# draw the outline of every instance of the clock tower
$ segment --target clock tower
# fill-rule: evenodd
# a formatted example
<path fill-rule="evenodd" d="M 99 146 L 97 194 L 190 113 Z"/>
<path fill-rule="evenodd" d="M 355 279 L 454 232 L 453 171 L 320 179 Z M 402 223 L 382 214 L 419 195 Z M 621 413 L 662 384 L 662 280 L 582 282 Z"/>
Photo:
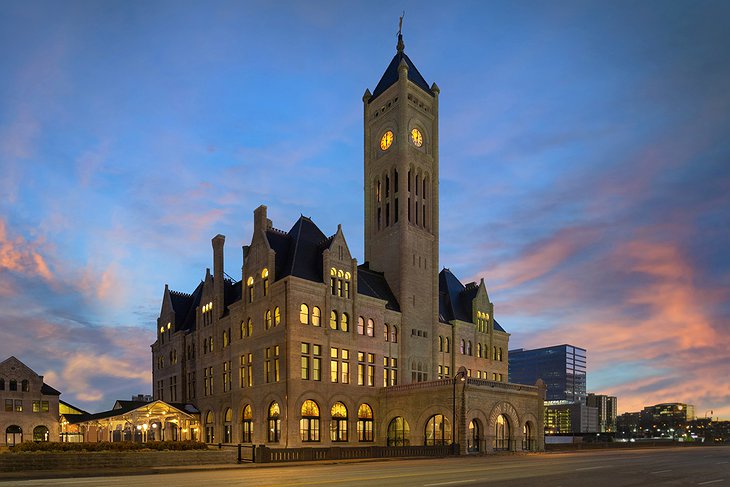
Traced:
<path fill-rule="evenodd" d="M 438 102 L 439 90 L 435 83 L 429 86 L 405 52 L 402 36 L 399 32 L 396 53 L 373 92 L 367 90 L 363 96 L 364 112 L 364 169 L 365 259 L 373 270 L 383 272 L 399 303 L 402 316 L 400 350 L 402 383 L 435 379 L 436 325 L 439 319 L 438 258 L 439 253 L 438 158 Z"/>

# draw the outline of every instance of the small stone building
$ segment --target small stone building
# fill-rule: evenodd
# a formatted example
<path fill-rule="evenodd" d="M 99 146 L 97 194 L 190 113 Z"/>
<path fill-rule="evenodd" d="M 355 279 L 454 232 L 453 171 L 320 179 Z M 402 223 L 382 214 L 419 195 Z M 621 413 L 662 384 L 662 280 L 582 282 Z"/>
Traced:
<path fill-rule="evenodd" d="M 0 399 L 4 408 L 0 411 L 0 431 L 3 432 L 0 445 L 11 446 L 26 441 L 59 441 L 59 397 L 61 393 L 43 382 L 43 378 L 15 357 L 12 356 L 0 363 Z"/>
<path fill-rule="evenodd" d="M 254 228 L 250 244 L 243 246 L 240 278 L 229 278 L 224 269 L 224 235 L 213 237 L 213 268 L 189 294 L 165 288 L 153 345 L 153 391 L 155 400 L 192 403 L 201 412 L 200 439 L 210 443 L 254 443 L 271 447 L 459 444 L 462 453 L 501 450 L 542 450 L 544 385 L 508 384 L 508 334 L 495 319 L 495 310 L 483 281 L 464 284 L 448 269 L 439 270 L 439 87 L 428 85 L 407 55 L 400 35 L 397 51 L 373 92 L 364 91 L 364 158 L 365 262 L 360 265 L 350 252 L 342 226 L 328 236 L 309 218 L 301 216 L 287 232 L 273 227 L 264 205 L 254 210 Z"/>

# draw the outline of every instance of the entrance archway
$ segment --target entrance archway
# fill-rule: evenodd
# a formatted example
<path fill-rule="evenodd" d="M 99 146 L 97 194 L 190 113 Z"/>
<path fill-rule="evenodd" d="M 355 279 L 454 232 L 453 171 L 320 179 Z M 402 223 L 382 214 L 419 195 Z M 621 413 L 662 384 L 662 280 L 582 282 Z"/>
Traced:
<path fill-rule="evenodd" d="M 33 442 L 49 442 L 49 431 L 47 427 L 43 425 L 38 425 L 33 430 Z"/>
<path fill-rule="evenodd" d="M 22 443 L 23 439 L 23 435 L 22 428 L 17 425 L 12 425 L 7 427 L 6 432 L 6 446 L 14 446 L 19 443 Z"/>
<path fill-rule="evenodd" d="M 510 437 L 511 435 L 509 419 L 506 415 L 500 414 L 495 423 L 495 450 L 510 450 Z"/>
<path fill-rule="evenodd" d="M 477 419 L 473 419 L 469 424 L 468 434 L 467 441 L 467 452 L 473 453 L 481 451 L 481 427 Z"/>

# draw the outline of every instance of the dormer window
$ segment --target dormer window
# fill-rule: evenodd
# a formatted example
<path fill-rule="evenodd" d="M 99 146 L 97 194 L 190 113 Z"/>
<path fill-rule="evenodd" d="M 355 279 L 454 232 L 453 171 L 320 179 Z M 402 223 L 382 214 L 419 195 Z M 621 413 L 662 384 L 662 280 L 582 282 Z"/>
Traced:
<path fill-rule="evenodd" d="M 333 267 L 330 270 L 330 282 L 331 294 L 334 296 L 343 297 L 349 299 L 351 295 L 351 280 L 352 276 L 350 272 L 346 272 L 341 269 L 337 269 Z"/>

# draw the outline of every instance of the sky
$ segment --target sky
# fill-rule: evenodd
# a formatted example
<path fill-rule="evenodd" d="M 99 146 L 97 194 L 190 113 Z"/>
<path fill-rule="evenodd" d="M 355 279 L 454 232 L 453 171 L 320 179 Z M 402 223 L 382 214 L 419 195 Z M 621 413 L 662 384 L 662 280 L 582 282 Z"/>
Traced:
<path fill-rule="evenodd" d="M 466 282 L 484 277 L 497 319 L 511 335 L 510 348 L 533 348 L 567 343 L 588 349 L 588 391 L 618 396 L 619 413 L 662 402 L 694 403 L 697 415 L 730 419 L 730 140 L 730 3 L 725 1 L 588 1 L 392 2 L 108 2 L 3 1 L 0 5 L 0 313 L 0 360 L 15 355 L 63 393 L 61 399 L 93 412 L 108 409 L 116 400 L 151 391 L 151 350 L 164 287 L 191 293 L 212 265 L 211 237 L 226 234 L 226 273 L 240 280 L 241 246 L 250 242 L 254 207 L 265 204 L 275 227 L 286 230 L 304 213 L 330 236 L 341 222 L 350 248 L 360 262 L 363 255 L 363 92 L 374 88 L 395 52 L 398 18 L 404 9 L 404 49 L 428 82 L 440 86 L 440 263 Z"/>

